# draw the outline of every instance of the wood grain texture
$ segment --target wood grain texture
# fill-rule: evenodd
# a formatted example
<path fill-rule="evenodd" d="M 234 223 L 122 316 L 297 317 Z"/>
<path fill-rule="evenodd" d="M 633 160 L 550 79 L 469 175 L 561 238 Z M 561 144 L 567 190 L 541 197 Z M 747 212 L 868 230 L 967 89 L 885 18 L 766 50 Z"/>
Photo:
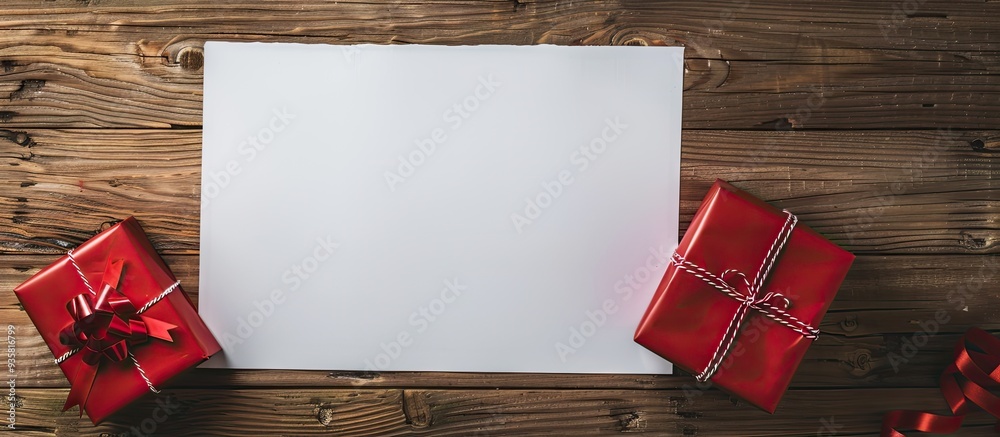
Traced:
<path fill-rule="evenodd" d="M 934 387 L 958 336 L 971 326 L 1000 331 L 1000 292 L 994 285 L 1000 278 L 1000 256 L 950 256 L 895 256 L 890 264 L 883 256 L 862 256 L 857 259 L 830 310 L 820 326 L 822 335 L 809 350 L 792 383 L 793 387 Z M 273 387 L 277 386 L 376 387 L 525 388 L 593 388 L 676 389 L 692 383 L 692 378 L 645 375 L 616 375 L 478 374 L 419 372 L 395 373 L 322 371 L 312 372 L 265 372 L 199 370 L 180 378 L 175 384 L 181 387 Z M 19 373 L 26 375 L 21 384 L 32 387 L 67 387 L 66 379 L 52 360 L 52 356 L 12 294 L 0 294 L 0 319 L 17 327 Z M 0 288 L 10 290 L 53 260 L 53 256 L 0 256 Z M 165 258 L 195 303 L 198 296 L 198 259 L 194 256 L 170 256 Z M 906 342 L 920 344 L 912 354 Z M 947 317 L 944 323 L 938 323 L 940 311 Z"/>
<path fill-rule="evenodd" d="M 380 436 L 426 434 L 449 436 L 496 435 L 598 435 L 630 433 L 695 436 L 763 436 L 870 435 L 879 426 L 881 413 L 890 408 L 927 408 L 926 400 L 938 395 L 930 389 L 791 390 L 773 417 L 716 391 L 686 392 L 679 390 L 516 390 L 354 389 L 190 390 L 168 390 L 135 403 L 96 428 L 85 418 L 79 419 L 74 410 L 59 413 L 68 389 L 23 389 L 18 419 L 26 435 L 127 434 L 144 426 L 162 435 L 313 435 Z M 962 436 L 995 435 L 987 415 L 970 415 L 962 429 Z M 933 407 L 946 408 L 943 400 L 930 403 Z"/>
<path fill-rule="evenodd" d="M 810 131 L 804 132 L 686 131 L 682 140 L 681 227 L 685 228 L 713 180 L 721 177 L 772 203 L 796 212 L 803 222 L 854 253 L 889 254 L 898 253 L 977 254 L 1000 253 L 1000 224 L 995 220 L 1000 202 L 1000 152 L 1000 131 Z M 0 231 L 0 253 L 60 253 L 87 240 L 106 222 L 132 214 L 137 215 L 160 252 L 194 254 L 198 250 L 200 178 L 200 130 L 27 129 L 22 131 L 0 130 L 0 167 L 5 177 L 0 180 L 0 221 L 10 224 Z"/>
<path fill-rule="evenodd" d="M 782 1 L 567 1 L 397 2 L 383 6 L 362 2 L 199 2 L 194 0 L 162 2 L 152 8 L 132 1 L 55 2 L 17 1 L 6 3 L 4 20 L 0 22 L 0 96 L 10 95 L 0 106 L 0 123 L 13 127 L 161 127 L 201 125 L 202 46 L 206 40 L 268 41 L 344 44 L 353 43 L 667 45 L 685 45 L 687 57 L 683 120 L 685 128 L 803 129 L 861 129 L 995 128 L 1000 120 L 1000 61 L 996 28 L 1000 27 L 1000 7 L 994 2 L 920 0 L 912 14 L 902 13 L 900 0 L 863 2 L 831 1 L 798 12 Z"/>
<path fill-rule="evenodd" d="M 1000 333 L 1000 193 L 1000 31 L 1000 2 L 963 0 L 832 0 L 805 4 L 778 0 L 417 1 L 237 1 L 166 0 L 155 4 L 133 0 L 7 0 L 0 8 L 0 289 L 9 290 L 116 219 L 135 214 L 193 298 L 198 296 L 198 238 L 204 42 L 210 40 L 316 43 L 445 44 L 674 45 L 685 46 L 681 225 L 684 230 L 712 180 L 722 177 L 780 207 L 794 210 L 806 223 L 859 256 L 775 416 L 767 415 L 715 389 L 699 390 L 690 376 L 298 371 L 192 370 L 176 378 L 162 396 L 145 398 L 96 428 L 73 411 L 61 412 L 68 384 L 12 293 L 0 293 L 0 320 L 17 328 L 17 433 L 24 435 L 412 435 L 584 435 L 638 433 L 686 436 L 764 436 L 875 435 L 882 412 L 895 408 L 946 411 L 935 385 L 960 333 L 972 325 Z M 973 413 L 959 435 L 994 435 L 990 417 Z"/>

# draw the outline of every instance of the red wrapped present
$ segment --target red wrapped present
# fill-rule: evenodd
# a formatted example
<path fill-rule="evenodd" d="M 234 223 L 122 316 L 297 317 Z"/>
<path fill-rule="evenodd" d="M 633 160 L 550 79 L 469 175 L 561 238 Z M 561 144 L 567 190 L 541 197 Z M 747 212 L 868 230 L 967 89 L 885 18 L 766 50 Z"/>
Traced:
<path fill-rule="evenodd" d="M 719 179 L 709 191 L 677 249 L 660 284 L 635 333 L 635 341 L 694 375 L 700 381 L 707 381 L 771 413 L 775 410 L 807 348 L 819 333 L 818 327 L 855 257 L 799 222 L 794 214 L 779 210 Z"/>
<path fill-rule="evenodd" d="M 64 410 L 79 404 L 95 424 L 149 391 L 156 392 L 168 379 L 208 358 L 221 349 L 176 279 L 156 252 L 136 220 L 131 217 L 100 233 L 39 272 L 14 290 L 23 307 L 56 358 L 56 362 L 70 381 L 71 388 Z"/>

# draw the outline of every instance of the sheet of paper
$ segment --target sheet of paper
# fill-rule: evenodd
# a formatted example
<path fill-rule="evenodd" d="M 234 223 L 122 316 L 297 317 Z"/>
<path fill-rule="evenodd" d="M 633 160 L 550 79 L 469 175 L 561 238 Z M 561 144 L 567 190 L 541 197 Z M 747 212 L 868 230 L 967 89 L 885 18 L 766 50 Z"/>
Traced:
<path fill-rule="evenodd" d="M 462 46 L 346 46 L 210 42 L 206 44 L 199 311 L 225 350 L 206 366 L 240 368 L 495 372 L 668 373 L 670 364 L 632 342 L 633 332 L 663 273 L 678 236 L 679 170 L 683 49 L 651 47 Z"/>

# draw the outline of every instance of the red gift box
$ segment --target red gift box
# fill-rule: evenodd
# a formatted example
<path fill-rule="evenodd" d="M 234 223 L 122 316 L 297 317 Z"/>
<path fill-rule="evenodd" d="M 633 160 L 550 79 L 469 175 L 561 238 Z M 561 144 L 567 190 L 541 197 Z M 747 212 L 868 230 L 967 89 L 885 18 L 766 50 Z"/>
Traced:
<path fill-rule="evenodd" d="M 672 258 L 667 270 L 635 333 L 635 341 L 694 375 L 700 381 L 707 381 L 771 413 L 775 410 L 806 350 L 819 333 L 818 327 L 854 259 L 852 254 L 840 248 L 804 225 L 791 213 L 780 210 L 718 179 L 708 193 Z"/>
<path fill-rule="evenodd" d="M 208 358 L 221 349 L 174 276 L 154 249 L 136 220 L 130 217 L 93 237 L 39 272 L 14 290 L 23 307 L 56 358 L 58 364 L 70 382 L 71 388 L 64 410 L 79 404 L 95 424 L 150 391 L 157 391 L 168 379 Z"/>

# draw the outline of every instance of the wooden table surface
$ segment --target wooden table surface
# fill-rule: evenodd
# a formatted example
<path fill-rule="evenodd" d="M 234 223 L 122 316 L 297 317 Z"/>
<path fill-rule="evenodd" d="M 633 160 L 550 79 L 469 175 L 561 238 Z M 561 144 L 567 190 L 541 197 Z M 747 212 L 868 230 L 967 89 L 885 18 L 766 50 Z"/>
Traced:
<path fill-rule="evenodd" d="M 1000 182 L 1000 17 L 1000 2 L 993 0 L 763 1 L 417 1 L 368 2 L 288 1 L 263 2 L 164 0 L 150 7 L 134 0 L 5 0 L 0 9 L 0 280 L 0 318 L 16 330 L 16 431 L 23 435 L 226 434 L 338 435 L 613 434 L 624 432 L 690 436 L 869 435 L 877 433 L 882 412 L 895 408 L 945 410 L 936 382 L 959 335 L 973 325 L 1000 332 Z M 195 370 L 180 377 L 159 397 L 149 396 L 96 428 L 74 411 L 60 412 L 69 385 L 10 290 L 115 219 L 136 215 L 192 297 L 197 298 L 203 45 L 206 40 L 303 42 L 307 43 L 649 45 L 685 45 L 681 226 L 685 230 L 701 198 L 715 178 L 723 178 L 780 207 L 795 210 L 803 221 L 858 257 L 776 414 L 769 415 L 714 389 L 700 390 L 690 376 L 409 373 Z M 993 435 L 991 417 L 977 413 L 969 416 L 960 435 Z M 949 317 L 937 327 L 930 323 L 939 311 Z"/>

